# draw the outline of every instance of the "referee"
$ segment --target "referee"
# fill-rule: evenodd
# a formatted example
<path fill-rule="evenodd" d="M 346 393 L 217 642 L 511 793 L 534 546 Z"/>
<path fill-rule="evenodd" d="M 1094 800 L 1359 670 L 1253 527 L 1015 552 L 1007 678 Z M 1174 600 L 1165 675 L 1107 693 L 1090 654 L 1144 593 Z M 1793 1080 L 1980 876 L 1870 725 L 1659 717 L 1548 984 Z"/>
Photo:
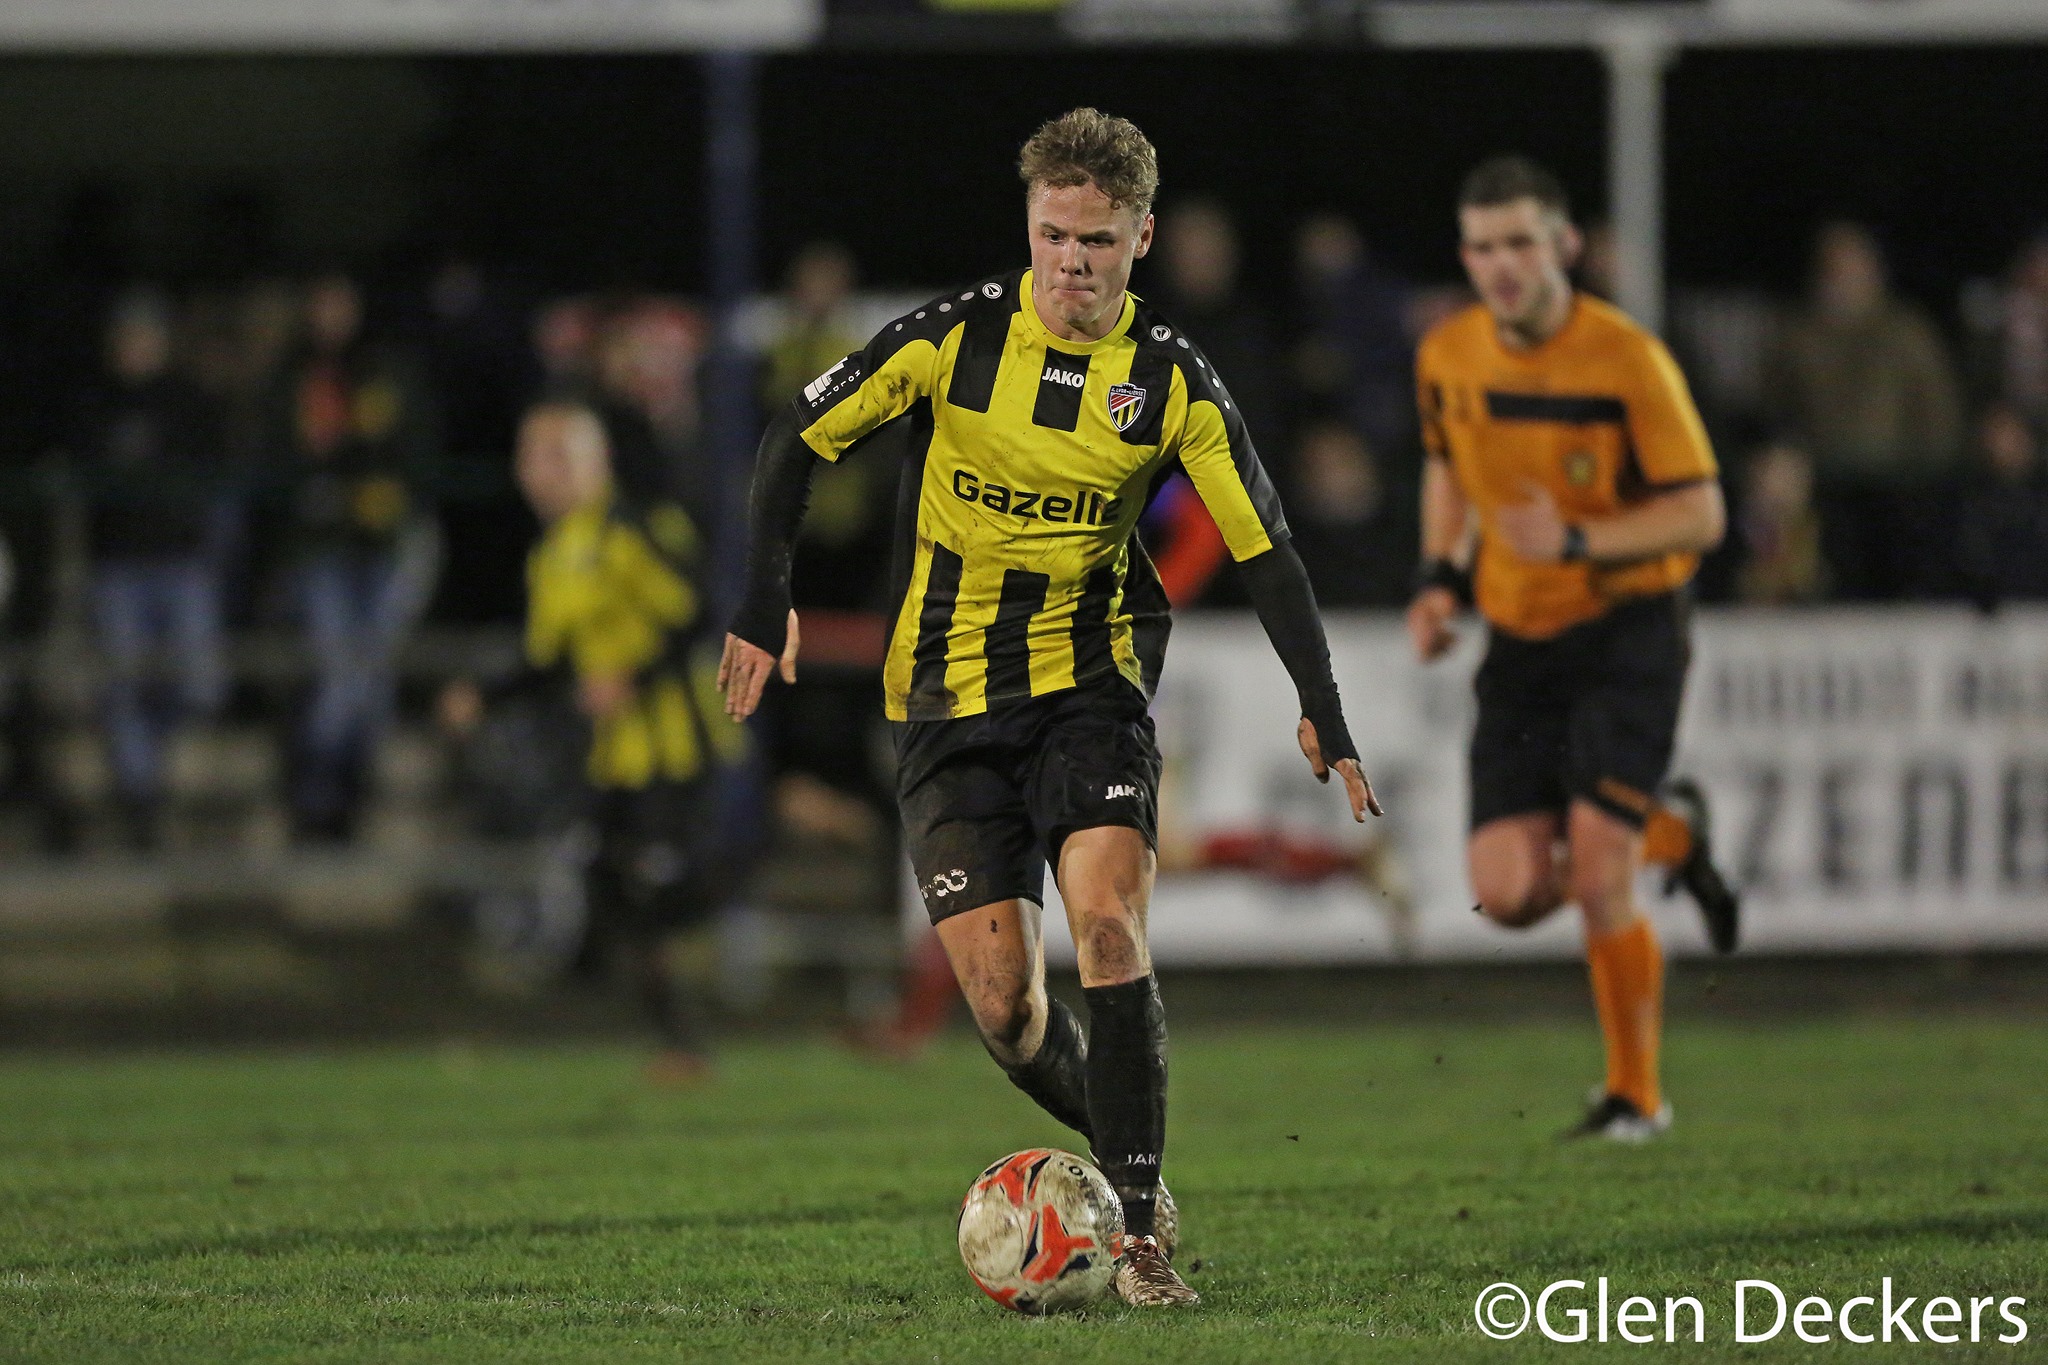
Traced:
<path fill-rule="evenodd" d="M 1422 505 L 1425 566 L 1406 623 L 1425 663 L 1447 650 L 1460 599 L 1474 599 L 1489 628 L 1489 648 L 1476 680 L 1478 720 L 1471 744 L 1469 870 L 1482 913 L 1506 927 L 1529 927 L 1571 901 L 1582 914 L 1591 983 L 1607 1049 L 1607 1079 L 1575 1134 L 1641 1142 L 1671 1122 L 1659 1085 L 1663 958 L 1654 930 L 1635 900 L 1635 879 L 1647 860 L 1697 900 L 1717 951 L 1736 946 L 1738 905 L 1709 859 L 1704 800 L 1693 783 L 1665 784 L 1690 656 L 1688 586 L 1702 553 L 1720 542 L 1726 518 L 1713 454 L 1680 372 L 1661 342 L 1614 308 L 1573 291 L 1567 272 L 1580 248 L 1562 187 L 1547 170 L 1521 157 L 1486 161 L 1465 180 L 1458 211 L 1462 259 L 1480 302 L 1444 321 L 1419 346 L 1417 372 L 1426 451 Z"/>

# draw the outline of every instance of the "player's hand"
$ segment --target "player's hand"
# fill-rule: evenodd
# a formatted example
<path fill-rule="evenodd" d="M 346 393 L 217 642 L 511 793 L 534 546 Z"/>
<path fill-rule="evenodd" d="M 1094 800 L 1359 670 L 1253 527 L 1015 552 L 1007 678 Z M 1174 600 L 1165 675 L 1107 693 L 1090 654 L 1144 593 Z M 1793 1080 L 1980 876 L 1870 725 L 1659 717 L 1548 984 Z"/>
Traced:
<path fill-rule="evenodd" d="M 577 694 L 579 709 L 593 720 L 606 720 L 617 714 L 630 703 L 633 693 L 632 679 L 627 674 L 607 673 L 584 676 L 578 683 Z"/>
<path fill-rule="evenodd" d="M 728 632 L 718 673 L 718 685 L 724 694 L 726 713 L 735 720 L 743 720 L 755 713 L 770 676 L 778 671 L 785 684 L 796 682 L 796 662 L 799 650 L 798 614 L 792 608 L 788 617 L 786 642 L 780 661 L 765 650 Z"/>
<path fill-rule="evenodd" d="M 1530 496 L 1525 502 L 1503 506 L 1495 513 L 1494 526 L 1510 550 L 1520 559 L 1536 564 L 1554 564 L 1562 561 L 1566 542 L 1566 523 L 1554 499 L 1546 488 L 1535 484 L 1527 484 L 1526 489 Z"/>
<path fill-rule="evenodd" d="M 460 678 L 447 683 L 436 700 L 436 719 L 443 733 L 457 739 L 466 738 L 478 728 L 484 715 L 485 703 L 481 690 L 473 680 Z"/>
<path fill-rule="evenodd" d="M 1368 811 L 1375 816 L 1384 816 L 1384 811 L 1363 772 L 1360 763 L 1354 759 L 1339 759 L 1334 766 L 1344 783 L 1355 822 L 1362 823 Z M 1313 723 L 1304 717 L 1299 724 L 1296 736 L 1303 755 L 1308 759 L 1313 773 L 1319 782 L 1327 783 L 1332 766 L 1324 761 Z"/>
<path fill-rule="evenodd" d="M 1458 610 L 1458 599 L 1450 589 L 1442 587 L 1425 587 L 1411 602 L 1406 615 L 1406 625 L 1419 660 L 1426 664 L 1440 658 L 1456 644 L 1457 635 L 1450 625 Z"/>

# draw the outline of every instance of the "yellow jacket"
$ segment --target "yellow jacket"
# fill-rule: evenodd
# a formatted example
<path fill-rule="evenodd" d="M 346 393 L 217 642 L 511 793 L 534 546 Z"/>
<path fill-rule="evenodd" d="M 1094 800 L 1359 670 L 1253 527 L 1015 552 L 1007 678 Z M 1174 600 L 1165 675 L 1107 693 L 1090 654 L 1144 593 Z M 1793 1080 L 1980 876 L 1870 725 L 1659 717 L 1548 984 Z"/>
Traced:
<path fill-rule="evenodd" d="M 610 497 L 578 510 L 551 526 L 529 557 L 526 655 L 536 668 L 565 665 L 581 680 L 596 676 L 623 676 L 632 682 L 632 696 L 615 714 L 596 721 L 587 771 L 591 783 L 603 788 L 639 789 L 657 781 L 688 782 L 704 774 L 709 765 L 735 761 L 745 752 L 745 733 L 724 714 L 716 685 L 716 664 L 698 648 L 703 603 L 696 572 L 700 551 L 699 535 L 685 511 L 670 502 L 636 510 Z"/>

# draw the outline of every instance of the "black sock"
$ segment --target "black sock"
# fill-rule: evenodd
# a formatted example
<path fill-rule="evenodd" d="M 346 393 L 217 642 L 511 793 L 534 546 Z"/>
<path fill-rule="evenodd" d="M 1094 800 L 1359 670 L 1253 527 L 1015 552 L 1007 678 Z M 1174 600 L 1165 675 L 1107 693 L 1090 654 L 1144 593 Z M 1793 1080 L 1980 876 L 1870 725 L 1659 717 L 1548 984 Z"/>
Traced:
<path fill-rule="evenodd" d="M 704 1001 L 672 972 L 666 959 L 665 942 L 661 936 L 635 934 L 623 946 L 623 967 L 629 986 L 664 1048 L 699 1055 L 707 1053 Z"/>
<path fill-rule="evenodd" d="M 1167 1066 L 1164 1016 L 1155 978 L 1150 974 L 1137 980 L 1109 986 L 1083 988 L 1091 1016 L 1087 1060 L 1087 1093 L 1097 1162 L 1123 1202 L 1127 1232 L 1137 1237 L 1153 1234 L 1155 1205 L 1165 1133 Z"/>
<path fill-rule="evenodd" d="M 1003 1068 L 1013 1083 L 1049 1114 L 1085 1137 L 1092 1138 L 1086 1083 L 1087 1047 L 1073 1013 L 1057 999 L 1051 999 L 1043 1040 L 1037 1052 L 1025 1062 Z"/>

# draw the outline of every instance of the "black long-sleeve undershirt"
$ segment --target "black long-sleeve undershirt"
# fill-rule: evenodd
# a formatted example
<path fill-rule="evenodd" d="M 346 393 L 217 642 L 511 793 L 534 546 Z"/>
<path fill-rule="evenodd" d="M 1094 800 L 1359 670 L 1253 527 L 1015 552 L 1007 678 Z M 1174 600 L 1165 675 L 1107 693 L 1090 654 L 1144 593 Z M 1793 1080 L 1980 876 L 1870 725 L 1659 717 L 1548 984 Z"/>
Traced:
<path fill-rule="evenodd" d="M 1358 754 L 1343 717 L 1325 634 L 1305 567 L 1290 541 L 1281 540 L 1271 549 L 1239 564 L 1238 568 L 1262 626 L 1297 690 L 1301 712 L 1314 726 L 1321 755 L 1331 765 L 1342 759 L 1357 759 Z"/>
<path fill-rule="evenodd" d="M 785 408 L 769 423 L 760 443 L 750 497 L 750 546 L 743 597 L 731 625 L 731 633 L 779 658 L 786 646 L 788 616 L 792 606 L 790 578 L 794 548 L 818 466 L 823 462 L 801 437 L 793 408 Z"/>
<path fill-rule="evenodd" d="M 820 459 L 802 438 L 793 410 L 786 409 L 771 421 L 761 441 L 750 499 L 750 547 L 744 596 L 732 622 L 731 633 L 779 658 L 786 644 L 788 615 L 791 609 L 790 569 L 795 543 Z M 1305 567 L 1289 541 L 1281 540 L 1273 548 L 1238 565 L 1263 628 L 1296 687 L 1302 715 L 1314 725 L 1322 755 L 1328 763 L 1358 756 L 1344 720 L 1325 636 Z"/>

